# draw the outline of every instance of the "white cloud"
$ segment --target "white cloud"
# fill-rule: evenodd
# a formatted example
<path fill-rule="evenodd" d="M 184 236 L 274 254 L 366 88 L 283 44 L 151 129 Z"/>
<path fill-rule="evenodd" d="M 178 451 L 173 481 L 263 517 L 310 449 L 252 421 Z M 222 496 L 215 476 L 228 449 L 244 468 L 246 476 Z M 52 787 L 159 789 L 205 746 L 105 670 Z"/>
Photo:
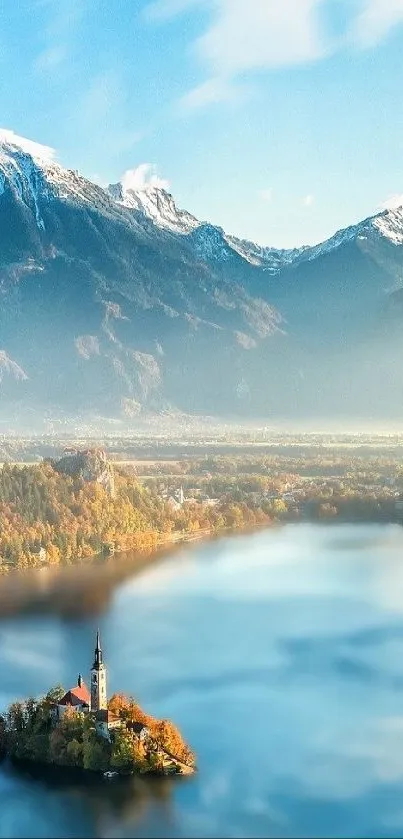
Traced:
<path fill-rule="evenodd" d="M 0 142 L 8 143 L 22 149 L 37 159 L 44 160 L 50 162 L 55 161 L 56 153 L 52 147 L 38 143 L 18 135 L 13 131 L 8 129 L 0 128 Z"/>
<path fill-rule="evenodd" d="M 214 73 L 227 77 L 258 68 L 270 68 L 319 59 L 324 53 L 323 38 L 316 13 L 321 0 L 250 0 L 219 0 L 216 18 L 209 30 L 196 43 L 197 52 L 208 64 Z"/>
<path fill-rule="evenodd" d="M 212 21 L 206 32 L 195 41 L 194 51 L 209 72 L 209 78 L 182 98 L 182 105 L 191 108 L 199 108 L 213 103 L 235 98 L 235 85 L 231 82 L 245 72 L 263 68 L 273 68 L 316 60 L 324 55 L 327 48 L 317 12 L 324 0 L 239 0 L 158 0 L 148 6 L 148 14 L 153 17 L 164 18 L 177 14 L 195 5 L 199 5 L 212 12 Z"/>
<path fill-rule="evenodd" d="M 56 45 L 50 46 L 37 56 L 34 65 L 35 70 L 42 72 L 53 70 L 61 64 L 65 59 L 67 55 L 67 51 L 65 46 L 54 44 Z"/>
<path fill-rule="evenodd" d="M 36 0 L 35 9 L 42 17 L 39 28 L 42 35 L 44 46 L 34 62 L 34 69 L 38 72 L 48 72 L 53 71 L 69 57 L 73 38 L 76 30 L 85 15 L 91 8 L 93 0 Z"/>
<path fill-rule="evenodd" d="M 303 205 L 308 208 L 312 206 L 314 203 L 314 196 L 311 194 L 307 194 L 303 199 Z"/>
<path fill-rule="evenodd" d="M 263 189 L 259 190 L 258 194 L 261 199 L 266 202 L 271 202 L 273 196 L 273 192 L 272 188 L 267 188 L 269 189 Z"/>
<path fill-rule="evenodd" d="M 352 27 L 352 35 L 354 40 L 362 47 L 369 47 L 379 42 L 389 34 L 390 30 L 400 23 L 403 23 L 403 0 L 366 0 L 364 8 L 355 20 Z"/>
<path fill-rule="evenodd" d="M 203 5 L 206 0 L 154 0 L 154 2 L 148 4 L 145 10 L 146 16 L 152 19 L 159 19 L 163 20 L 187 10 L 187 9 L 197 5 Z"/>
<path fill-rule="evenodd" d="M 154 188 L 164 189 L 168 189 L 170 185 L 168 181 L 160 177 L 156 173 L 155 166 L 149 163 L 143 163 L 133 169 L 127 170 L 122 176 L 121 181 L 124 191 L 132 190 L 137 191 L 147 191 Z"/>
<path fill-rule="evenodd" d="M 182 97 L 181 104 L 184 108 L 195 109 L 234 98 L 239 78 L 252 71 L 303 64 L 319 60 L 351 44 L 364 48 L 382 39 L 394 26 L 403 21 L 403 0 L 338 0 L 343 4 L 347 19 L 342 36 L 330 36 L 331 26 L 325 24 L 323 9 L 336 0 L 155 0 L 146 7 L 147 18 L 163 20 L 191 9 L 199 8 L 211 18 L 206 30 L 194 43 L 193 48 L 206 72 L 207 79 Z"/>
<path fill-rule="evenodd" d="M 391 210 L 403 207 L 403 194 L 394 194 L 385 200 L 381 205 L 382 210 Z"/>
<path fill-rule="evenodd" d="M 213 104 L 218 104 L 224 101 L 238 101 L 240 96 L 240 91 L 228 81 L 221 78 L 212 78 L 194 88 L 182 97 L 179 102 L 180 109 L 187 111 L 193 110 Z"/>

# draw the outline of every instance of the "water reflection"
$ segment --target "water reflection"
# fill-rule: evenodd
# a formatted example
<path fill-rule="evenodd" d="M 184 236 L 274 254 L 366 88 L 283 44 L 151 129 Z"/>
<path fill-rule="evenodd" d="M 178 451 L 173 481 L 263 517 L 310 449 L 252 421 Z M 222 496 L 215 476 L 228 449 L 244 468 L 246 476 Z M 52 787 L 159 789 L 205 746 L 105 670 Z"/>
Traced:
<path fill-rule="evenodd" d="M 69 618 L 98 614 L 108 608 L 114 589 L 126 580 L 134 577 L 163 562 L 173 553 L 177 558 L 185 546 L 185 542 L 173 546 L 161 548 L 155 551 L 147 550 L 140 553 L 129 551 L 123 554 L 115 554 L 112 559 L 96 558 L 68 566 L 50 566 L 23 572 L 13 572 L 0 578 L 0 617 L 23 613 L 35 614 L 54 613 Z"/>
<path fill-rule="evenodd" d="M 125 778 L 111 783 L 97 777 L 74 772 L 66 769 L 56 773 L 51 768 L 22 765 L 15 766 L 8 762 L 2 767 L 12 785 L 16 788 L 29 789 L 32 800 L 50 802 L 50 815 L 42 824 L 39 809 L 26 834 L 21 832 L 13 835 L 52 835 L 52 814 L 58 818 L 57 835 L 90 837 L 95 836 L 114 836 L 118 824 L 118 835 L 131 835 L 134 829 L 137 836 L 175 836 L 175 816 L 172 799 L 173 779 L 157 779 Z M 1 821 L 0 836 L 11 835 L 3 830 L 4 825 Z M 177 779 L 175 784 L 186 783 L 186 779 Z M 28 824 L 23 815 L 24 823 Z"/>

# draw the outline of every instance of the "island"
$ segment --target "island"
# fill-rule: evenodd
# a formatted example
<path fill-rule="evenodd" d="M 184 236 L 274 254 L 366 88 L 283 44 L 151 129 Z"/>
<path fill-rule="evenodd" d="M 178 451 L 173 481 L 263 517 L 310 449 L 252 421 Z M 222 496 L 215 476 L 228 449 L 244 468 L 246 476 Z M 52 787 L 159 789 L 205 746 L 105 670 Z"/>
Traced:
<path fill-rule="evenodd" d="M 53 688 L 41 699 L 30 698 L 23 702 L 14 702 L 0 719 L 0 752 L 17 761 L 28 761 L 101 773 L 107 778 L 130 774 L 191 775 L 196 771 L 195 755 L 184 741 L 178 729 L 168 720 L 159 720 L 145 713 L 136 701 L 121 694 L 114 694 L 108 701 L 107 692 L 107 670 L 104 660 L 98 630 L 94 658 L 90 674 L 90 690 L 80 674 L 75 686 L 66 691 L 60 686 Z"/>

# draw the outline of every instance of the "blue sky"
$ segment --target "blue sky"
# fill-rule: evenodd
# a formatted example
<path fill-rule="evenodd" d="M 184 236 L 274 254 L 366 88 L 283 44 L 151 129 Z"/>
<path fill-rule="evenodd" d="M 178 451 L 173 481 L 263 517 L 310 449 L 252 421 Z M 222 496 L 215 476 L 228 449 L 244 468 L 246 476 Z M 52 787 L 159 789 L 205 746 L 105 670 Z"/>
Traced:
<path fill-rule="evenodd" d="M 59 161 L 102 183 L 115 182 L 128 170 L 148 162 L 168 185 L 178 204 L 202 218 L 221 225 L 229 232 L 267 244 L 287 247 L 322 240 L 343 226 L 370 215 L 386 203 L 403 203 L 403 0 L 155 0 L 3 0 L 0 9 L 0 126 L 55 148 Z"/>

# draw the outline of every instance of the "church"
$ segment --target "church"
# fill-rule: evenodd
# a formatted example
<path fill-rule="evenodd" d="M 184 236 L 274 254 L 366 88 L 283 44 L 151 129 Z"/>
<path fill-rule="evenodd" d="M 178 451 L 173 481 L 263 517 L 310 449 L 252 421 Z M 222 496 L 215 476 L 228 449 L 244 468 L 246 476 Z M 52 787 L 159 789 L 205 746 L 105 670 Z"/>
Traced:
<path fill-rule="evenodd" d="M 88 713 L 94 716 L 97 733 L 101 736 L 109 740 L 111 739 L 111 731 L 122 726 L 125 722 L 119 717 L 107 709 L 107 673 L 100 641 L 100 635 L 98 629 L 96 640 L 94 659 L 90 674 L 90 691 L 80 675 L 78 676 L 77 685 L 69 689 L 54 707 L 53 712 L 53 718 L 58 721 L 68 708 L 83 713 Z"/>

